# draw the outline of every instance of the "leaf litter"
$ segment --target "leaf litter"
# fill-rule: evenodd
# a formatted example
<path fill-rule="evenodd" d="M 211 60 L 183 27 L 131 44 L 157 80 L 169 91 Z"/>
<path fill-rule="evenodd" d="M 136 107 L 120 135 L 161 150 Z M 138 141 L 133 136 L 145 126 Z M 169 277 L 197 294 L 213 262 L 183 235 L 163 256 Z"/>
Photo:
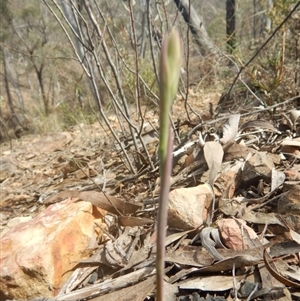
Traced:
<path fill-rule="evenodd" d="M 214 190 L 215 204 L 211 209 L 210 216 L 199 228 L 186 231 L 172 228 L 167 229 L 166 254 L 166 287 L 165 300 L 299 300 L 300 274 L 299 263 L 300 243 L 300 168 L 299 111 L 294 109 L 272 121 L 246 119 L 238 114 L 231 115 L 224 126 L 221 121 L 214 125 L 214 132 L 204 125 L 187 138 L 184 145 L 174 147 L 174 167 L 171 181 L 173 189 L 196 186 L 202 183 L 209 183 Z M 105 234 L 89 257 L 76 264 L 72 275 L 53 300 L 154 300 L 155 286 L 155 248 L 156 234 L 155 223 L 159 185 L 157 168 L 151 171 L 147 166 L 136 176 L 129 175 L 118 150 L 107 153 L 107 142 L 100 139 L 80 141 L 76 133 L 64 133 L 53 135 L 26 143 L 24 139 L 22 148 L 16 148 L 13 152 L 3 150 L 1 162 L 1 210 L 6 218 L 0 227 L 4 228 L 11 217 L 34 215 L 45 207 L 70 197 L 90 202 L 95 206 L 107 211 Z M 193 128 L 184 125 L 179 129 L 182 133 L 192 132 Z M 158 142 L 149 136 L 149 147 Z M 157 157 L 153 156 L 153 166 L 158 167 Z M 224 127 L 221 133 L 216 129 Z M 26 177 L 21 170 L 27 170 Z M 128 145 L 132 142 L 127 138 Z"/>

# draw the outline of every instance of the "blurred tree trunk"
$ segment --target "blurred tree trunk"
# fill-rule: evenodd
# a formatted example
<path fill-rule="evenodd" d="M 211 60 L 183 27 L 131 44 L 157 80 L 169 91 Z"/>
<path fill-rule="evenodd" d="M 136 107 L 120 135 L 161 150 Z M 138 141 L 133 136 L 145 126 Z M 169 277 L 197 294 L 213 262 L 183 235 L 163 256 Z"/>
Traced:
<path fill-rule="evenodd" d="M 229 53 L 232 53 L 236 47 L 236 43 L 235 30 L 236 32 L 235 23 L 235 0 L 227 0 L 226 3 L 226 26 L 227 44 L 227 48 Z"/>
<path fill-rule="evenodd" d="M 9 77 L 9 73 L 8 62 L 7 53 L 4 45 L 6 45 L 6 40 L 9 38 L 11 25 L 12 23 L 12 13 L 8 5 L 10 1 L 6 0 L 1 0 L 0 3 L 0 18 L 1 22 L 0 31 L 0 49 L 2 56 L 2 58 L 0 55 L 0 59 L 2 59 L 3 69 L 3 73 L 4 85 L 6 92 L 8 104 L 11 114 L 14 114 L 14 110 L 13 101 L 10 88 L 9 81 L 10 83 Z"/>
<path fill-rule="evenodd" d="M 196 43 L 198 46 L 202 54 L 213 53 L 214 55 L 218 55 L 218 49 L 212 41 L 209 36 L 205 28 L 201 18 L 198 15 L 194 8 L 191 4 L 189 0 L 174 0 L 175 3 L 178 9 L 181 13 L 185 21 L 188 25 Z"/>
<path fill-rule="evenodd" d="M 24 113 L 25 111 L 24 102 L 22 94 L 20 90 L 20 82 L 18 68 L 15 60 L 12 61 L 13 67 L 13 72 L 8 68 L 9 71 L 11 76 L 11 82 L 13 86 L 15 94 L 17 95 L 19 103 L 19 106 L 22 112 Z M 13 74 L 14 72 L 14 76 Z"/>
<path fill-rule="evenodd" d="M 87 54 L 84 48 L 85 42 L 89 41 L 89 37 L 85 37 L 85 29 L 81 27 L 82 23 L 79 17 L 77 17 L 79 20 L 77 23 L 75 14 L 73 9 L 71 9 L 74 4 L 74 2 L 67 1 L 61 0 L 60 5 L 63 11 L 65 17 L 70 24 L 74 32 L 76 33 L 77 37 L 73 35 L 73 39 L 75 43 L 76 50 L 80 58 L 83 65 L 92 75 L 87 78 L 89 88 L 93 96 L 98 109 L 100 109 L 97 96 L 91 78 L 95 78 L 95 72 L 89 68 L 89 64 L 87 62 Z M 79 10 L 82 10 L 82 6 L 85 4 L 83 0 L 78 1 Z"/>
<path fill-rule="evenodd" d="M 9 108 L 12 116 L 15 112 L 14 110 L 13 101 L 10 88 L 9 81 L 9 74 L 7 58 L 6 52 L 3 46 L 1 46 L 1 49 L 3 62 L 4 80 L 7 97 L 8 105 Z"/>
<path fill-rule="evenodd" d="M 255 39 L 259 39 L 257 38 L 262 37 L 265 29 L 265 14 L 263 14 L 264 9 L 261 4 L 261 0 L 253 0 L 253 38 Z"/>
<path fill-rule="evenodd" d="M 267 32 L 270 32 L 272 28 L 272 21 L 270 17 L 268 16 L 266 16 L 266 24 L 265 28 Z M 267 0 L 266 6 L 267 10 L 267 12 L 268 14 L 273 7 L 273 0 Z"/>
<path fill-rule="evenodd" d="M 32 45 L 29 39 L 28 40 L 26 35 L 24 38 L 20 29 L 14 24 L 13 24 L 15 32 L 26 48 L 29 54 L 29 58 L 36 73 L 40 90 L 42 96 L 42 100 L 44 108 L 45 114 L 48 115 L 49 113 L 49 99 L 48 99 L 46 94 L 43 75 L 45 64 L 43 60 L 42 61 L 38 60 L 36 55 L 35 54 L 38 50 L 43 48 L 48 42 L 48 39 L 46 35 L 43 36 L 41 41 L 38 41 Z"/>
<path fill-rule="evenodd" d="M 39 85 L 40 87 L 42 98 L 43 103 L 46 116 L 50 115 L 49 114 L 49 100 L 47 96 L 46 97 L 46 93 L 43 79 L 43 75 L 44 65 L 42 64 L 38 67 L 34 62 L 33 66 L 35 70 L 38 80 Z"/>

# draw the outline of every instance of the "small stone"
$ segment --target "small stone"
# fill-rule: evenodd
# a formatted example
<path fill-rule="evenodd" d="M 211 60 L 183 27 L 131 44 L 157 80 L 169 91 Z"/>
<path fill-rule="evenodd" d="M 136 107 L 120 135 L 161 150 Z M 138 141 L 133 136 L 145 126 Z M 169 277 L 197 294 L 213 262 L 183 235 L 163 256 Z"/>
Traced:
<path fill-rule="evenodd" d="M 248 237 L 252 240 L 256 239 L 257 236 L 254 230 L 248 226 L 247 226 L 245 221 L 241 219 L 226 219 L 222 219 L 215 221 L 219 229 L 222 240 L 225 246 L 230 249 L 237 250 L 242 250 L 246 248 L 251 248 L 252 246 L 249 241 Z M 249 234 L 243 234 L 246 230 Z"/>
<path fill-rule="evenodd" d="M 263 179 L 266 183 L 270 183 L 271 181 L 271 174 L 272 170 L 275 166 L 271 157 L 265 152 L 257 152 L 248 160 L 245 163 L 242 174 L 242 178 L 245 183 L 252 185 L 257 185 L 260 179 Z"/>
<path fill-rule="evenodd" d="M 289 192 L 281 197 L 277 202 L 278 212 L 282 214 L 290 213 L 296 215 L 300 215 L 300 185 L 295 185 Z"/>
<path fill-rule="evenodd" d="M 195 187 L 189 188 L 181 188 L 173 190 L 169 194 L 168 217 L 168 223 L 169 227 L 174 228 L 185 230 L 193 229 L 199 227 L 207 218 L 208 214 L 213 198 L 213 193 L 209 185 L 204 184 Z"/>

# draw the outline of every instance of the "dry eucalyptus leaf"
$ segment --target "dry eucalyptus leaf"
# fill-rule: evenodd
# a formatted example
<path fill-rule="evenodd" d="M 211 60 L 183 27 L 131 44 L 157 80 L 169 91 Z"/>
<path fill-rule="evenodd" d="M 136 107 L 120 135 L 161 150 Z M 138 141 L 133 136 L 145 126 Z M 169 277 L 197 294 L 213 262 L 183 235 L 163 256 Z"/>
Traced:
<path fill-rule="evenodd" d="M 233 265 L 237 269 L 247 266 L 253 266 L 261 262 L 261 257 L 259 254 L 256 256 L 248 255 L 244 254 L 246 255 L 239 255 L 228 258 L 225 259 L 217 262 L 210 266 L 202 267 L 204 268 L 199 268 L 198 272 L 213 272 L 228 271 L 232 271 Z"/>
<path fill-rule="evenodd" d="M 169 278 L 169 282 L 172 283 L 178 282 L 181 278 L 186 279 L 188 275 L 199 270 L 198 269 L 197 267 L 191 267 L 193 268 L 189 268 L 187 269 L 183 268 L 174 275 L 173 275 Z"/>
<path fill-rule="evenodd" d="M 256 264 L 262 261 L 263 250 L 267 246 L 262 246 L 251 249 L 238 250 L 224 249 L 218 249 L 219 252 L 225 259 L 214 263 L 213 256 L 209 253 L 204 248 L 190 245 L 185 247 L 181 247 L 173 253 L 167 255 L 170 260 L 168 261 L 188 266 L 194 266 L 191 268 L 183 269 L 170 278 L 170 281 L 173 283 L 183 278 L 187 278 L 188 275 L 200 270 L 204 272 L 217 272 L 230 270 L 231 272 L 234 263 L 236 268 L 240 267 L 251 266 Z"/>
<path fill-rule="evenodd" d="M 119 216 L 118 219 L 120 225 L 123 226 L 128 226 L 132 227 L 137 226 L 142 226 L 152 224 L 154 223 L 153 219 L 145 218 L 136 217 L 126 216 Z"/>
<path fill-rule="evenodd" d="M 195 289 L 203 291 L 223 291 L 228 290 L 232 288 L 234 284 L 232 276 L 216 275 L 217 276 L 213 276 L 199 277 L 193 278 L 180 282 L 179 287 L 181 289 Z M 236 276 L 236 280 L 239 282 L 240 281 L 246 276 L 242 275 L 239 275 L 241 276 Z"/>
<path fill-rule="evenodd" d="M 163 300 L 166 301 L 174 301 L 174 299 L 176 295 L 178 292 L 178 284 L 172 284 L 168 282 L 165 282 L 164 285 Z"/>
<path fill-rule="evenodd" d="M 285 227 L 285 225 L 277 218 L 276 213 L 271 213 L 257 212 L 249 211 L 243 215 L 243 220 L 244 220 L 250 223 L 259 224 L 266 224 L 270 225 L 271 224 L 276 224 Z"/>
<path fill-rule="evenodd" d="M 209 185 L 213 185 L 215 179 L 218 173 L 221 169 L 224 152 L 222 147 L 221 144 L 215 141 L 208 141 L 210 142 L 206 142 L 203 149 L 204 153 L 205 159 L 209 168 Z"/>
<path fill-rule="evenodd" d="M 218 244 L 221 240 L 219 236 L 219 232 L 217 235 L 216 232 L 214 230 L 216 229 L 211 227 L 205 227 L 200 233 L 201 243 L 204 248 L 210 253 L 211 253 L 216 260 L 222 260 L 223 258 L 216 249 L 215 247 L 216 245 L 216 241 L 213 239 L 218 236 L 217 240 Z M 214 232 L 213 234 L 212 236 L 212 232 Z M 221 245 L 223 245 L 222 242 Z"/>
<path fill-rule="evenodd" d="M 241 203 L 240 198 L 229 199 L 221 198 L 219 201 L 219 210 L 225 214 L 229 216 L 234 216 L 238 217 L 242 216 L 245 211 L 246 207 L 246 203 Z"/>
<path fill-rule="evenodd" d="M 273 167 L 271 174 L 271 191 L 273 191 L 284 183 L 286 177 L 285 176 L 284 172 L 278 171 L 274 168 Z"/>
<path fill-rule="evenodd" d="M 228 122 L 224 125 L 223 130 L 223 136 L 220 140 L 223 145 L 226 144 L 231 141 L 234 140 L 238 132 L 239 121 L 240 119 L 240 114 L 234 114 L 229 117 Z"/>
<path fill-rule="evenodd" d="M 204 248 L 197 246 L 187 245 L 189 246 L 181 246 L 176 250 L 173 252 L 169 253 L 167 252 L 165 260 L 169 262 L 176 263 L 181 265 L 199 267 L 203 267 L 209 265 L 211 265 L 214 261 L 214 259 L 212 255 Z"/>
<path fill-rule="evenodd" d="M 290 113 L 290 118 L 293 123 L 294 127 L 296 123 L 300 116 L 300 110 L 293 109 L 295 110 L 291 110 Z"/>
<path fill-rule="evenodd" d="M 274 278 L 283 284 L 287 286 L 296 288 L 300 289 L 300 283 L 289 280 L 289 279 L 282 276 L 281 273 L 277 272 L 277 269 L 272 267 L 270 263 L 269 264 L 269 259 L 266 257 L 270 257 L 267 253 L 266 249 L 265 249 L 263 254 L 263 258 L 267 269 Z M 275 265 L 274 261 L 273 264 L 274 265 Z M 271 259 L 272 261 L 272 258 Z"/>
<path fill-rule="evenodd" d="M 143 243 L 139 248 L 139 249 L 136 248 L 136 244 L 133 242 L 128 252 L 127 251 L 128 264 L 127 264 L 118 272 L 123 272 L 132 268 L 133 267 L 136 269 L 147 266 L 151 265 L 153 262 L 150 258 L 149 256 L 151 248 L 150 239 L 151 239 L 150 234 L 150 232 L 144 240 Z M 140 237 L 138 237 L 138 241 L 140 244 Z M 134 251 L 131 253 L 130 249 Z"/>
<path fill-rule="evenodd" d="M 218 229 L 216 228 L 212 228 L 211 226 L 210 233 L 210 234 L 213 240 L 216 244 L 216 247 L 222 248 L 226 249 L 226 248 L 223 244 L 221 240 L 220 233 Z"/>
<path fill-rule="evenodd" d="M 290 232 L 291 238 L 299 244 L 300 244 L 300 234 L 292 230 L 290 230 Z"/>
<path fill-rule="evenodd" d="M 63 294 L 68 293 L 75 289 L 95 270 L 99 267 L 96 264 L 95 266 L 85 267 L 80 267 L 75 270 L 62 289 L 61 288 L 60 294 Z"/>
<path fill-rule="evenodd" d="M 115 296 L 115 291 L 122 288 L 127 287 L 128 285 L 136 283 L 142 279 L 146 277 L 151 276 L 155 273 L 155 267 L 145 267 L 128 274 L 120 276 L 114 279 L 108 279 L 100 283 L 97 283 L 87 287 L 81 288 L 67 294 L 57 297 L 55 301 L 71 301 L 94 297 L 110 292 L 113 292 L 112 295 Z M 117 299 L 107 299 L 107 294 L 104 300 L 119 300 Z M 128 300 L 142 300 L 140 299 L 134 298 Z"/>
<path fill-rule="evenodd" d="M 191 232 L 195 230 L 193 229 L 185 231 L 182 232 L 179 232 L 171 234 L 166 237 L 166 241 L 165 246 L 167 246 L 176 241 L 181 239 L 182 237 Z"/>
<path fill-rule="evenodd" d="M 176 151 L 173 152 L 173 156 L 175 157 L 181 154 L 182 153 L 188 152 L 187 151 L 188 149 L 194 145 L 197 142 L 194 141 L 190 142 L 186 143 L 186 144 Z"/>
<path fill-rule="evenodd" d="M 296 241 L 286 241 L 284 242 L 276 243 L 270 247 L 270 256 L 275 257 L 277 257 L 290 254 L 299 253 L 300 253 L 300 243 Z"/>
<path fill-rule="evenodd" d="M 105 244 L 104 252 L 105 254 L 105 258 L 110 265 L 114 267 L 123 267 L 128 264 L 130 258 L 132 254 L 128 254 L 129 252 L 130 246 L 132 245 L 133 241 L 133 240 L 132 236 L 136 234 L 139 230 L 135 228 L 126 227 L 124 232 L 114 241 L 110 241 Z"/>
<path fill-rule="evenodd" d="M 147 295 L 153 291 L 155 287 L 155 276 L 152 276 L 147 279 L 136 284 L 110 293 L 103 296 L 97 297 L 88 300 L 93 301 L 112 301 L 119 300 L 142 301 L 146 300 Z M 126 299 L 123 298 L 125 297 Z"/>
<path fill-rule="evenodd" d="M 300 147 L 300 142 L 299 138 L 297 138 L 290 140 L 291 139 L 286 139 L 281 142 L 281 145 L 284 146 L 291 146 Z"/>
<path fill-rule="evenodd" d="M 291 295 L 289 291 L 290 290 L 285 287 L 272 287 L 268 286 L 260 289 L 252 295 L 251 300 L 263 300 L 263 297 L 265 297 L 267 301 L 272 295 L 272 300 L 289 301 L 294 301 L 291 299 Z"/>
<path fill-rule="evenodd" d="M 270 122 L 262 120 L 252 120 L 247 122 L 241 126 L 240 131 L 242 131 L 249 128 L 255 128 L 266 129 L 270 130 L 274 132 L 278 132 L 278 128 L 277 130 Z"/>
<path fill-rule="evenodd" d="M 74 190 L 70 190 L 68 191 L 63 191 L 56 194 L 46 199 L 44 202 L 45 205 L 49 205 L 58 202 L 62 201 L 70 197 L 75 198 L 92 203 L 95 206 L 108 211 L 108 212 L 119 215 L 123 214 L 127 214 L 135 212 L 142 207 L 119 199 L 113 196 L 105 195 L 102 193 L 94 191 L 82 191 L 82 192 Z"/>

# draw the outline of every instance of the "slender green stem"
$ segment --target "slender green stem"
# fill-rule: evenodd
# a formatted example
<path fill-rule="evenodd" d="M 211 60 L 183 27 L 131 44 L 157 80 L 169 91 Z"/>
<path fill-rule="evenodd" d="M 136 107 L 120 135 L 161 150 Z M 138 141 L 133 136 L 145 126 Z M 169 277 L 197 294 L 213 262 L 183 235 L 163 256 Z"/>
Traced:
<path fill-rule="evenodd" d="M 160 60 L 160 138 L 159 147 L 160 169 L 160 198 L 158 212 L 157 243 L 157 256 L 156 260 L 157 278 L 157 301 L 163 301 L 164 267 L 166 231 L 167 224 L 168 202 L 168 198 L 170 187 L 170 178 L 172 170 L 172 158 L 173 138 L 169 118 L 169 113 L 175 96 L 177 91 L 181 62 L 181 42 L 178 33 L 174 30 L 172 30 L 169 36 L 165 37 L 163 42 Z"/>
<path fill-rule="evenodd" d="M 160 171 L 161 179 L 160 200 L 158 214 L 157 253 L 156 270 L 157 268 L 157 300 L 163 300 L 163 293 L 164 269 L 165 261 L 164 263 L 165 251 L 166 230 L 167 224 L 168 202 L 168 198 L 170 186 L 170 177 L 172 170 L 172 156 L 173 136 L 171 131 L 171 127 L 169 124 L 168 128 L 169 132 L 166 152 L 167 154 L 165 158 L 161 163 L 161 167 Z"/>

